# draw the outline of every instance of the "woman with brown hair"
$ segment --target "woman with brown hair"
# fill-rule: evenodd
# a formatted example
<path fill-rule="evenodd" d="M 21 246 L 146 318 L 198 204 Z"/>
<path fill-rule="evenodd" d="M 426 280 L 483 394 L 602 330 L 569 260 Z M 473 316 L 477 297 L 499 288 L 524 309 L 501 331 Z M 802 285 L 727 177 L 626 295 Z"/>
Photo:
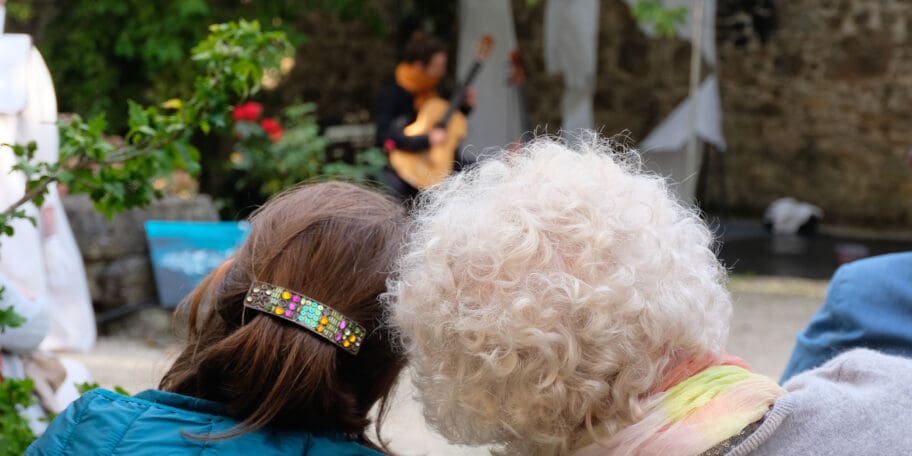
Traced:
<path fill-rule="evenodd" d="M 390 340 L 380 322 L 384 310 L 378 301 L 402 238 L 405 216 L 403 210 L 389 198 L 349 184 L 327 183 L 292 189 L 269 202 L 251 217 L 252 232 L 235 256 L 206 278 L 183 302 L 175 315 L 188 321 L 187 344 L 156 390 L 129 397 L 99 389 L 87 393 L 55 419 L 43 437 L 31 446 L 27 454 L 142 454 L 163 451 L 168 454 L 245 454 L 378 455 L 379 446 L 367 439 L 368 413 L 379 400 L 378 430 L 386 408 L 387 398 L 405 361 L 390 348 Z"/>

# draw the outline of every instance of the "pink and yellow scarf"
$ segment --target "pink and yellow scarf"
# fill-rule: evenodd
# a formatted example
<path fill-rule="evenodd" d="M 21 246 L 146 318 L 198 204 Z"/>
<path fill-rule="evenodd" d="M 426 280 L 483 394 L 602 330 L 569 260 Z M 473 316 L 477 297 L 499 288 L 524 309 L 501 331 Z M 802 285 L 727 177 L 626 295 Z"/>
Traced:
<path fill-rule="evenodd" d="M 698 360 L 692 360 L 672 370 L 645 407 L 646 413 L 642 419 L 609 438 L 605 446 L 596 443 L 576 451 L 573 456 L 631 455 L 642 456 L 691 456 L 698 455 L 738 434 L 749 425 L 761 419 L 785 391 L 771 379 L 751 372 L 747 364 L 736 358 L 728 357 L 719 362 L 705 357 Z"/>

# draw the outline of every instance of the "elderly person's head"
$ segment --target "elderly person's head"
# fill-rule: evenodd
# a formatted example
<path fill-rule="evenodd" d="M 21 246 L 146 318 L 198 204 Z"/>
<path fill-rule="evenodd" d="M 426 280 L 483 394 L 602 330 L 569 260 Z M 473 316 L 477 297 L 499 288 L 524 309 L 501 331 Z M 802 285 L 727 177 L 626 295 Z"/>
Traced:
<path fill-rule="evenodd" d="M 455 443 L 493 444 L 512 454 L 561 454 L 599 442 L 627 455 L 631 449 L 659 448 L 655 433 L 682 420 L 671 413 L 668 390 L 697 370 L 713 365 L 740 365 L 724 356 L 731 312 L 731 299 L 724 286 L 726 274 L 714 255 L 712 234 L 693 210 L 672 199 L 661 177 L 640 172 L 637 155 L 613 150 L 610 144 L 592 144 L 573 150 L 558 142 L 540 139 L 517 153 L 495 157 L 427 192 L 421 201 L 408 247 L 400 262 L 398 280 L 391 284 L 389 298 L 395 301 L 393 320 L 399 326 L 429 423 Z"/>

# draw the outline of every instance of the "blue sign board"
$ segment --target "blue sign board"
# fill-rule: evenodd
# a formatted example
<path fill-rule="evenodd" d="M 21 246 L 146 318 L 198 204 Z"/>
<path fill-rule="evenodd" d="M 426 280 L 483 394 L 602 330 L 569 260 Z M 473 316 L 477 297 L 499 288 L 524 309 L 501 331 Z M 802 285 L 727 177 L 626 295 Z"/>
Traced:
<path fill-rule="evenodd" d="M 250 229 L 248 222 L 199 222 L 177 221 L 146 221 L 145 227 L 160 304 L 165 307 L 173 308 L 207 275 L 231 256 L 244 240 Z"/>

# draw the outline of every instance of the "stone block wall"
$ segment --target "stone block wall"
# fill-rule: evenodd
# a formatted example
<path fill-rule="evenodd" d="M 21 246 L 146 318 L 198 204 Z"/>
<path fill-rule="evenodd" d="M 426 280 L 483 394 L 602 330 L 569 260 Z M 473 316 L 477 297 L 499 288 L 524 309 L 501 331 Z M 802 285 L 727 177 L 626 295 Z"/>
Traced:
<path fill-rule="evenodd" d="M 736 212 L 757 216 L 774 199 L 789 195 L 823 207 L 828 222 L 885 227 L 909 227 L 912 222 L 912 169 L 904 163 L 912 144 L 912 2 L 901 0 L 719 0 L 717 22 L 718 62 L 723 114 L 723 129 L 730 148 L 725 157 L 727 177 L 723 183 L 717 168 L 706 176 L 708 190 L 702 204 L 716 209 L 724 202 Z M 643 138 L 687 95 L 690 44 L 679 40 L 649 38 L 640 31 L 622 0 L 601 1 L 595 116 L 596 125 L 606 136 L 626 131 L 634 142 Z M 523 0 L 513 0 L 521 49 L 530 63 L 529 104 L 533 121 L 554 131 L 559 124 L 560 78 L 543 74 L 542 5 L 530 9 Z"/>
<path fill-rule="evenodd" d="M 218 220 L 218 215 L 209 196 L 201 195 L 189 199 L 170 197 L 155 202 L 146 208 L 130 210 L 109 221 L 94 209 L 90 200 L 83 196 L 71 196 L 64 199 L 64 204 L 71 226 L 84 259 L 89 286 L 96 312 L 100 313 L 120 307 L 150 301 L 155 302 L 157 296 L 143 224 L 149 220 L 180 220 L 213 221 Z"/>
<path fill-rule="evenodd" d="M 788 195 L 820 205 L 827 213 L 826 220 L 873 225 L 907 227 L 912 223 L 912 174 L 903 161 L 912 144 L 912 2 L 901 0 L 795 0 L 775 2 L 774 25 L 764 32 L 760 27 L 747 27 L 747 33 L 737 36 L 720 36 L 720 78 L 724 115 L 724 130 L 732 152 L 728 156 L 731 200 L 736 207 L 756 211 L 775 198 Z M 748 12 L 731 9 L 721 22 L 736 20 L 749 23 Z"/>

